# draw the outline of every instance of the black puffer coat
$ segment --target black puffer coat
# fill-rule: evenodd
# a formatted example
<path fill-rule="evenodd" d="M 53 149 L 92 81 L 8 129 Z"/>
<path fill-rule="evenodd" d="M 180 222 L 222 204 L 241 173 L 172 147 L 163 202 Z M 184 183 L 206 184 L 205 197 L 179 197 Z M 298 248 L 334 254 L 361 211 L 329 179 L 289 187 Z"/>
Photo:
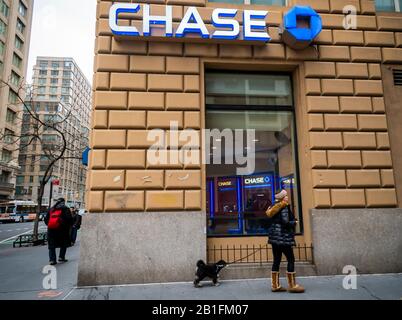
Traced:
<path fill-rule="evenodd" d="M 269 239 L 268 243 L 271 244 L 285 246 L 296 246 L 295 238 L 295 234 L 296 220 L 292 211 L 289 205 L 287 205 L 279 210 L 271 219 L 271 224 L 268 230 Z"/>
<path fill-rule="evenodd" d="M 65 247 L 71 247 L 71 228 L 73 224 L 73 218 L 71 214 L 70 210 L 65 204 L 65 202 L 58 202 L 53 208 L 62 210 L 61 221 L 62 219 L 61 225 L 59 229 L 48 229 L 48 245 L 49 249 Z M 44 220 L 47 226 L 50 218 L 50 210 L 46 216 Z"/>

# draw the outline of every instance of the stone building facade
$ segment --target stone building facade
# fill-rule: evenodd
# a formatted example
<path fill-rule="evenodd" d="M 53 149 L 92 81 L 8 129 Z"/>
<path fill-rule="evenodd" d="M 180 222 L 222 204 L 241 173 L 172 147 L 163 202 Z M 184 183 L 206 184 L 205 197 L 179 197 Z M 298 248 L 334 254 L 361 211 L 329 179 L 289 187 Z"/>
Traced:
<path fill-rule="evenodd" d="M 34 0 L 20 0 L 16 1 L 6 0 L 0 0 L 0 80 L 10 84 L 7 86 L 2 83 L 0 87 L 0 135 L 6 137 L 10 138 L 14 135 L 19 135 L 21 123 L 19 120 L 19 113 L 22 109 L 17 98 L 17 93 L 21 84 L 26 76 L 28 61 Z M 6 141 L 0 141 L 0 200 L 6 201 L 14 199 L 16 176 L 18 168 L 18 148 Z"/>
<path fill-rule="evenodd" d="M 88 233 L 83 236 L 79 277 L 79 284 L 92 284 L 189 280 L 193 275 L 193 266 L 199 258 L 208 259 L 207 248 L 214 246 L 257 246 L 266 244 L 266 236 L 216 236 L 209 234 L 206 214 L 209 210 L 207 165 L 151 165 L 147 159 L 150 144 L 147 139 L 148 131 L 157 128 L 169 131 L 171 121 L 177 122 L 179 130 L 191 129 L 198 131 L 206 128 L 208 85 L 206 80 L 210 71 L 236 74 L 285 74 L 291 79 L 295 122 L 294 143 L 298 206 L 303 226 L 297 237 L 298 243 L 314 244 L 314 261 L 318 273 L 341 273 L 344 265 L 353 264 L 362 272 L 393 272 L 402 270 L 400 248 L 402 239 L 400 234 L 402 197 L 402 167 L 400 153 L 401 87 L 397 85 L 398 72 L 402 69 L 402 14 L 376 11 L 375 1 L 365 0 L 289 0 L 285 6 L 244 5 L 194 0 L 148 0 L 153 15 L 164 15 L 166 5 L 172 5 L 174 26 L 178 24 L 189 6 L 195 6 L 210 31 L 212 9 L 217 8 L 268 10 L 267 25 L 271 41 L 265 44 L 249 44 L 239 40 L 215 41 L 194 36 L 178 41 L 168 38 L 155 40 L 151 37 L 123 38 L 111 34 L 108 17 L 112 1 L 98 1 L 93 117 L 88 185 L 88 209 L 90 213 L 85 222 Z M 284 15 L 295 5 L 309 5 L 321 16 L 323 29 L 310 46 L 302 50 L 293 49 L 285 44 L 281 37 Z M 344 25 L 350 12 L 343 9 L 349 5 L 356 9 L 356 29 L 345 29 Z M 122 15 L 119 24 L 140 26 L 142 11 L 132 17 Z M 173 148 L 166 151 L 171 156 L 179 151 Z M 201 150 L 190 150 L 201 158 Z M 387 265 L 376 263 L 384 259 L 388 261 Z M 201 147 L 204 141 L 199 139 L 197 144 Z"/>

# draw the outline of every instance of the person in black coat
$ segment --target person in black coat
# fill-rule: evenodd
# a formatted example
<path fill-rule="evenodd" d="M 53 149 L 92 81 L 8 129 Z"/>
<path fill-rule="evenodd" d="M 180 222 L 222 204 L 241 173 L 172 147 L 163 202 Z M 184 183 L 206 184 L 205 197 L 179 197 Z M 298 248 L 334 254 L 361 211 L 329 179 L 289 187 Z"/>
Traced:
<path fill-rule="evenodd" d="M 272 245 L 274 261 L 272 268 L 271 279 L 271 288 L 272 292 L 282 292 L 287 290 L 280 286 L 279 279 L 280 274 L 279 272 L 283 253 L 286 257 L 288 262 L 287 271 L 287 278 L 289 286 L 288 291 L 292 293 L 300 293 L 304 292 L 304 288 L 296 283 L 295 264 L 295 259 L 292 247 L 296 245 L 295 238 L 295 234 L 296 226 L 298 222 L 293 213 L 289 204 L 288 193 L 284 190 L 283 190 L 275 196 L 275 204 L 269 207 L 266 213 L 271 220 L 271 224 L 268 230 L 269 239 L 268 243 Z"/>
<path fill-rule="evenodd" d="M 72 213 L 73 220 L 73 224 L 71 234 L 71 241 L 72 245 L 74 245 L 76 241 L 77 235 L 77 233 L 81 226 L 82 221 L 82 217 L 77 209 L 74 209 Z"/>
<path fill-rule="evenodd" d="M 48 241 L 49 257 L 50 265 L 54 265 L 57 264 L 56 257 L 56 248 L 60 248 L 59 257 L 59 262 L 65 262 L 69 261 L 65 257 L 67 248 L 71 246 L 71 228 L 73 224 L 73 218 L 70 209 L 66 206 L 64 198 L 59 198 L 55 205 L 50 209 L 45 218 L 45 223 L 48 227 Z M 57 228 L 50 228 L 49 223 L 51 218 L 51 214 L 58 210 L 62 211 L 61 212 Z"/>

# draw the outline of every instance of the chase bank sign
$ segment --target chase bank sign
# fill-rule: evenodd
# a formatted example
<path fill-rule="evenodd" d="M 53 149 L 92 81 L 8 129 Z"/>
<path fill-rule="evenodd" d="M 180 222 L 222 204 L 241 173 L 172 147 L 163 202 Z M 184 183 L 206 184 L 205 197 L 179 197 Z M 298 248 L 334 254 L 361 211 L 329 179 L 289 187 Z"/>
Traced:
<path fill-rule="evenodd" d="M 173 19 L 173 6 L 165 5 L 165 15 L 158 16 L 151 14 L 151 7 L 147 4 L 142 5 L 133 3 L 116 3 L 111 6 L 109 14 L 109 25 L 112 32 L 115 36 L 136 37 L 154 37 L 156 32 L 158 33 L 157 37 L 172 38 L 180 39 L 191 36 L 203 39 L 234 40 L 260 42 L 264 43 L 269 42 L 271 38 L 268 33 L 267 23 L 265 19 L 269 15 L 269 11 L 259 10 L 243 10 L 241 15 L 242 23 L 237 20 L 239 9 L 217 8 L 212 11 L 211 18 L 213 29 L 207 27 L 196 7 L 188 7 L 182 19 L 176 28 L 174 28 Z M 287 24 L 291 30 L 291 34 L 295 36 L 297 41 L 297 35 L 303 36 L 302 42 L 308 40 L 306 34 L 311 36 L 310 42 L 318 35 L 322 28 L 322 24 L 320 16 L 310 7 L 296 6 L 285 17 L 284 21 L 288 23 L 284 25 L 284 30 L 287 30 Z M 127 26 L 119 25 L 119 15 L 126 14 L 137 14 L 142 8 L 142 27 L 134 25 Z M 308 27 L 303 29 L 315 28 L 312 32 L 296 32 L 297 26 L 297 22 L 299 18 L 306 19 L 311 22 Z"/>

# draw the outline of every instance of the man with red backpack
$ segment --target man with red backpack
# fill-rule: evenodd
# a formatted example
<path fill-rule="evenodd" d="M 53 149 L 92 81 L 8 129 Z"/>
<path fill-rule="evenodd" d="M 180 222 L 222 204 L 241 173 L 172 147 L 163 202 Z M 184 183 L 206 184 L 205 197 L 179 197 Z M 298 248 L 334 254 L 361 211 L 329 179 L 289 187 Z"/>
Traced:
<path fill-rule="evenodd" d="M 57 264 L 56 255 L 56 248 L 60 248 L 59 257 L 59 262 L 67 262 L 65 256 L 67 248 L 71 246 L 71 228 L 73 224 L 73 218 L 71 214 L 70 209 L 66 206 L 64 198 L 59 198 L 56 203 L 49 211 L 46 216 L 44 221 L 48 227 L 48 239 L 49 257 L 50 265 L 54 265 Z"/>

